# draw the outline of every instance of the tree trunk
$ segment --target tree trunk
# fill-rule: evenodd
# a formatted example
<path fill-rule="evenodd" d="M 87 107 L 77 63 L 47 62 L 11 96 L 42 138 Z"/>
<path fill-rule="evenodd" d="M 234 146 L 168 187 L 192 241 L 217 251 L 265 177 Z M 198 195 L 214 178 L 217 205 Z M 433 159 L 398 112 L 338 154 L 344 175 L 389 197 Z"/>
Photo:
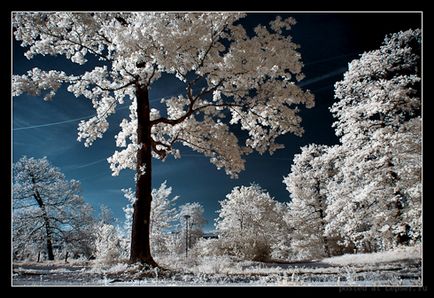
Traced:
<path fill-rule="evenodd" d="M 322 233 L 322 238 L 324 245 L 324 252 L 328 258 L 329 257 L 331 256 L 330 248 L 328 239 L 325 234 L 325 225 L 326 227 L 325 218 L 325 212 L 326 208 L 325 201 L 323 197 L 319 195 L 320 193 L 320 182 L 317 182 L 316 189 L 317 192 L 319 196 L 319 206 L 320 204 L 319 214 L 321 223 Z"/>
<path fill-rule="evenodd" d="M 150 110 L 148 92 L 147 86 L 136 84 L 137 110 L 138 125 L 137 128 L 138 144 L 143 144 L 137 153 L 136 182 L 136 202 L 133 204 L 134 208 L 131 237 L 130 263 L 139 262 L 143 264 L 147 264 L 154 267 L 158 266 L 151 256 L 150 243 L 150 216 L 152 196 L 152 155 L 150 117 Z M 143 166 L 145 173 L 142 173 Z"/>
<path fill-rule="evenodd" d="M 327 257 L 329 257 L 331 256 L 329 244 L 328 238 L 329 237 L 325 236 L 325 217 L 324 213 L 322 209 L 320 209 L 320 214 L 322 229 L 322 237 L 324 245 L 324 251 Z"/>
<path fill-rule="evenodd" d="M 392 208 L 395 208 L 396 211 L 395 216 L 396 223 L 402 222 L 402 214 L 404 207 L 402 200 L 403 196 L 404 197 L 399 188 L 397 190 L 397 182 L 400 178 L 395 171 L 393 162 L 391 157 L 389 155 L 386 165 L 388 169 L 388 179 L 391 186 L 394 189 L 393 194 L 396 199 Z M 408 225 L 406 225 L 406 230 L 404 234 L 398 233 L 394 240 L 396 245 L 408 244 L 411 238 L 408 234 L 410 230 Z"/>
<path fill-rule="evenodd" d="M 48 217 L 45 211 L 45 207 L 44 210 L 44 219 L 46 230 L 46 242 L 47 250 L 48 260 L 54 260 L 53 246 L 52 243 L 51 229 Z"/>
<path fill-rule="evenodd" d="M 35 186 L 36 182 L 33 176 L 32 178 L 32 182 L 34 187 L 34 191 L 33 195 L 39 206 L 42 212 L 43 219 L 46 232 L 46 244 L 47 250 L 48 260 L 54 260 L 53 246 L 52 243 L 52 231 L 49 218 L 43 201 L 38 190 Z"/>

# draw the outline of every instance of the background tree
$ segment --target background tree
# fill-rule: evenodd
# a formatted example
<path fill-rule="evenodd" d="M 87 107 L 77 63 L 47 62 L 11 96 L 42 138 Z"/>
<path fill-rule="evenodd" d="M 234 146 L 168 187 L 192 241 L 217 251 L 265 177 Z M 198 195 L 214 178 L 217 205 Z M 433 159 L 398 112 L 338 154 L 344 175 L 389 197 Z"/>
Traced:
<path fill-rule="evenodd" d="M 294 258 L 297 253 L 293 250 L 292 243 L 292 236 L 294 228 L 291 224 L 291 216 L 289 207 L 289 203 L 283 203 L 276 201 L 275 212 L 276 217 L 275 222 L 272 241 L 270 243 L 271 248 L 271 252 L 270 256 L 272 260 L 278 260 L 287 261 Z"/>
<path fill-rule="evenodd" d="M 151 245 L 152 253 L 157 256 L 161 256 L 169 252 L 168 243 L 170 236 L 170 228 L 173 228 L 174 224 L 177 219 L 177 215 L 175 205 L 176 201 L 179 197 L 177 196 L 169 198 L 172 192 L 172 188 L 167 186 L 165 180 L 158 189 L 153 189 L 152 193 L 153 201 L 152 199 L 151 217 L 150 215 L 151 223 Z"/>
<path fill-rule="evenodd" d="M 95 243 L 94 230 L 97 222 L 93 216 L 93 209 L 91 205 L 86 203 L 87 204 L 78 204 L 74 206 L 65 207 L 63 211 L 68 213 L 67 218 L 69 218 L 68 227 L 63 233 L 64 237 L 61 244 L 64 248 L 63 250 L 65 254 L 72 254 L 72 257 L 84 257 L 89 258 L 95 255 Z M 65 260 L 67 260 L 67 256 L 65 256 Z"/>
<path fill-rule="evenodd" d="M 160 256 L 168 252 L 168 242 L 171 241 L 170 236 L 170 229 L 178 219 L 177 211 L 174 205 L 179 196 L 169 198 L 172 192 L 172 188 L 167 186 L 167 182 L 165 180 L 158 189 L 152 189 L 152 195 L 153 199 L 152 202 L 150 219 L 151 221 L 150 225 L 151 231 L 151 243 L 152 253 Z M 127 234 L 125 238 L 128 243 L 131 241 L 128 232 L 131 231 L 132 219 L 134 211 L 133 204 L 136 198 L 134 192 L 130 189 L 123 189 L 124 195 L 130 203 L 124 208 L 125 220 L 123 229 Z"/>
<path fill-rule="evenodd" d="M 334 125 L 343 145 L 348 153 L 343 169 L 342 180 L 339 187 L 345 191 L 348 195 L 341 195 L 340 200 L 345 200 L 347 206 L 341 210 L 346 213 L 341 218 L 351 218 L 342 226 L 362 250 L 368 251 L 386 249 L 418 239 L 420 233 L 421 145 L 421 82 L 420 71 L 421 31 L 418 29 L 392 34 L 386 37 L 380 49 L 365 53 L 360 58 L 350 63 L 349 69 L 344 75 L 344 79 L 335 85 L 335 95 L 338 100 L 330 109 L 337 120 Z M 354 210 L 360 215 L 354 218 Z"/>
<path fill-rule="evenodd" d="M 204 215 L 204 209 L 202 205 L 196 201 L 192 203 L 187 203 L 180 206 L 177 214 L 177 218 L 179 223 L 178 228 L 178 233 L 177 238 L 178 242 L 177 249 L 179 253 L 184 253 L 187 245 L 190 250 L 203 235 L 203 227 L 206 222 Z M 188 219 L 185 217 L 188 216 Z"/>
<path fill-rule="evenodd" d="M 291 172 L 283 181 L 286 185 L 291 197 L 289 216 L 289 225 L 293 228 L 291 246 L 300 259 L 308 258 L 308 259 L 331 256 L 332 242 L 326 234 L 326 220 L 328 203 L 327 200 L 326 188 L 330 178 L 334 173 L 332 166 L 331 161 L 327 159 L 329 147 L 322 145 L 312 144 L 301 148 L 301 153 L 295 155 L 293 163 L 291 167 Z"/>
<path fill-rule="evenodd" d="M 277 136 L 290 132 L 300 136 L 303 132 L 297 105 L 312 107 L 314 103 L 312 94 L 301 90 L 293 81 L 303 79 L 300 54 L 288 33 L 295 21 L 291 18 L 283 20 L 279 17 L 266 26 L 260 24 L 249 34 L 243 27 L 240 20 L 245 14 L 227 13 L 49 13 L 18 13 L 13 14 L 14 36 L 27 50 L 25 56 L 30 59 L 37 55 L 62 55 L 74 63 L 84 65 L 82 74 L 68 74 L 63 71 L 34 68 L 25 74 L 13 76 L 13 95 L 17 96 L 24 92 L 50 99 L 62 85 L 68 85 L 67 90 L 79 97 L 90 99 L 98 115 L 79 124 L 79 140 L 84 140 L 87 147 L 103 135 L 109 125 L 106 117 L 116 112 L 117 105 L 128 101 L 130 105 L 130 119 L 123 119 L 120 125 L 122 129 L 116 139 L 116 145 L 124 149 L 115 152 L 109 159 L 114 176 L 127 167 L 137 172 L 132 232 L 130 261 L 157 265 L 151 255 L 149 241 L 152 180 L 152 157 L 164 160 L 169 154 L 180 158 L 180 151 L 174 147 L 178 142 L 208 156 L 218 169 L 225 168 L 227 174 L 234 177 L 246 167 L 242 156 L 255 150 L 262 154 L 267 151 L 271 153 L 284 146 L 276 143 Z M 162 106 L 151 107 L 149 100 L 152 85 L 163 73 L 172 74 L 184 83 L 185 91 L 177 96 L 163 99 Z M 236 124 L 248 134 L 241 146 L 235 134 L 228 127 Z"/>
<path fill-rule="evenodd" d="M 98 217 L 99 221 L 105 224 L 114 224 L 115 220 L 115 218 L 110 208 L 104 204 L 101 204 L 100 206 L 99 215 Z"/>
<path fill-rule="evenodd" d="M 51 165 L 45 157 L 41 159 L 29 158 L 25 156 L 13 164 L 13 219 L 14 233 L 15 237 L 13 241 L 21 242 L 19 238 L 24 237 L 35 242 L 39 243 L 43 241 L 49 261 L 54 259 L 53 245 L 56 243 L 60 245 L 63 241 L 69 243 L 81 240 L 87 236 L 83 235 L 87 223 L 91 221 L 91 209 L 89 205 L 85 203 L 79 193 L 79 182 L 74 180 L 67 181 L 63 173 L 57 168 Z"/>
<path fill-rule="evenodd" d="M 13 259 L 16 260 L 25 260 L 36 259 L 38 262 L 42 260 L 41 252 L 46 253 L 47 249 L 46 244 L 46 234 L 41 226 L 35 226 L 33 222 L 28 220 L 36 210 L 31 210 L 37 208 L 33 207 L 32 209 L 23 210 L 15 209 L 13 211 L 12 239 Z"/>
<path fill-rule="evenodd" d="M 220 244 L 225 252 L 239 257 L 245 259 L 264 261 L 270 258 L 272 251 L 272 246 L 276 244 L 280 239 L 276 236 L 280 234 L 284 225 L 283 218 L 283 214 L 278 213 L 281 209 L 278 203 L 266 192 L 259 185 L 253 184 L 250 186 L 235 187 L 226 197 L 226 199 L 220 202 L 221 208 L 217 219 L 216 226 L 221 244 Z"/>
<path fill-rule="evenodd" d="M 95 230 L 95 243 L 96 265 L 106 265 L 115 263 L 119 261 L 122 255 L 123 249 L 122 242 L 117 229 L 113 225 L 99 222 Z"/>

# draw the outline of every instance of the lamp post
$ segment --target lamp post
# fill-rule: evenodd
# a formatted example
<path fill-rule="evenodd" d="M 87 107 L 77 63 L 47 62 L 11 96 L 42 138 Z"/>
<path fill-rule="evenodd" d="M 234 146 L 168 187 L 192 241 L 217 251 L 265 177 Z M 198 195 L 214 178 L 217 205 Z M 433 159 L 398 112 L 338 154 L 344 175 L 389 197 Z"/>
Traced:
<path fill-rule="evenodd" d="M 189 235 L 188 228 L 188 221 L 190 217 L 190 215 L 184 215 L 185 220 L 186 224 L 185 241 L 185 249 L 186 259 L 188 256 L 188 233 Z"/>

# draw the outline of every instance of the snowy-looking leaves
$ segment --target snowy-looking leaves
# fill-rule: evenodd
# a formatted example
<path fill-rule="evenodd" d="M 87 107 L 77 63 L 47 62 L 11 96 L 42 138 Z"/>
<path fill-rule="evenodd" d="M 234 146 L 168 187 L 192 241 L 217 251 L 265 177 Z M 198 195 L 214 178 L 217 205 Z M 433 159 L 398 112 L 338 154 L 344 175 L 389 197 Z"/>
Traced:
<path fill-rule="evenodd" d="M 266 26 L 257 25 L 254 36 L 249 36 L 241 25 L 235 23 L 246 15 L 238 13 L 157 13 L 150 12 L 122 13 L 76 13 L 70 12 L 42 13 L 18 13 L 13 14 L 14 35 L 21 45 L 27 47 L 26 57 L 30 59 L 37 55 L 61 55 L 78 65 L 89 64 L 93 69 L 80 74 L 68 75 L 62 72 L 33 69 L 26 74 L 13 76 L 13 92 L 15 96 L 25 92 L 35 95 L 44 94 L 46 99 L 52 98 L 63 83 L 76 97 L 84 97 L 91 101 L 96 111 L 96 116 L 79 124 L 78 140 L 84 140 L 86 146 L 90 146 L 107 131 L 109 124 L 107 117 L 116 112 L 117 105 L 130 100 L 130 117 L 121 121 L 121 130 L 116 138 L 116 145 L 121 148 L 109 160 L 114 175 L 127 168 L 136 169 L 136 153 L 142 144 L 137 144 L 137 89 L 148 88 L 165 73 L 174 75 L 185 84 L 185 94 L 165 99 L 166 112 L 151 108 L 152 141 L 146 146 L 152 146 L 154 157 L 164 160 L 168 155 L 181 156 L 174 145 L 180 143 L 206 155 L 217 168 L 224 168 L 229 176 L 235 177 L 245 168 L 243 156 L 254 150 L 271 153 L 284 146 L 276 143 L 277 136 L 288 133 L 302 135 L 301 118 L 298 114 L 298 105 L 313 106 L 314 100 L 311 92 L 302 90 L 294 83 L 303 77 L 301 57 L 288 32 L 295 22 L 292 18 L 283 20 L 279 17 Z M 240 140 L 229 128 L 229 124 L 237 124 L 249 134 L 246 140 Z"/>
<path fill-rule="evenodd" d="M 302 153 L 295 157 L 291 172 L 285 180 L 292 197 L 290 219 L 296 229 L 292 246 L 309 255 L 319 255 L 330 246 L 332 240 L 345 249 L 369 252 L 390 249 L 399 245 L 413 244 L 421 240 L 421 121 L 421 67 L 420 63 L 421 31 L 418 29 L 392 34 L 386 37 L 380 49 L 362 54 L 360 58 L 351 62 L 343 80 L 335 84 L 335 95 L 338 100 L 330 107 L 335 119 L 336 134 L 341 137 L 341 144 L 327 149 L 323 146 L 312 145 L 301 149 Z"/>
<path fill-rule="evenodd" d="M 61 246 L 75 253 L 90 256 L 92 252 L 92 234 L 91 227 L 93 223 L 92 208 L 83 199 L 80 194 L 80 183 L 75 180 L 66 180 L 64 174 L 57 168 L 51 165 L 46 158 L 37 159 L 24 156 L 13 165 L 13 222 L 14 244 L 17 248 L 14 252 L 16 258 L 25 257 L 32 245 L 37 245 L 38 249 L 47 252 L 49 260 L 54 258 L 54 245 Z"/>
<path fill-rule="evenodd" d="M 224 252 L 230 254 L 243 258 L 253 260 L 266 260 L 270 258 L 273 250 L 280 244 L 280 234 L 284 232 L 285 226 L 283 219 L 285 208 L 258 185 L 254 184 L 250 186 L 235 187 L 230 194 L 227 195 L 225 200 L 220 202 L 221 207 L 217 221 L 216 226 Z"/>

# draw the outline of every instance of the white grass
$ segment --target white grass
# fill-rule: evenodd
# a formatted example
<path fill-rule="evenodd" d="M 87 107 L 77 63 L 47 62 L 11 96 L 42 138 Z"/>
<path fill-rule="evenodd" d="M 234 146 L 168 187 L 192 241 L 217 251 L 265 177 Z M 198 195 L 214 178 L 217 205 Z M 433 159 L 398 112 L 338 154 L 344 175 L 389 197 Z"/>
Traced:
<path fill-rule="evenodd" d="M 421 259 L 422 257 L 421 248 L 420 244 L 415 246 L 407 247 L 402 247 L 389 251 L 373 253 L 359 254 L 346 254 L 346 255 L 328 258 L 323 259 L 322 262 L 335 265 L 339 265 L 343 266 L 347 265 L 368 264 L 373 264 L 393 262 L 412 259 Z"/>
<path fill-rule="evenodd" d="M 283 263 L 281 264 L 244 261 L 227 256 L 218 256 L 197 258 L 173 257 L 158 261 L 163 267 L 173 270 L 173 275 L 169 276 L 160 275 L 157 269 L 150 277 L 141 275 L 139 267 L 123 262 L 102 267 L 96 265 L 91 262 L 66 265 L 61 262 L 55 262 L 50 264 L 20 263 L 15 264 L 13 275 L 15 285 L 74 285 L 119 286 L 339 286 L 422 286 L 420 262 L 421 258 L 421 246 L 399 248 L 391 251 L 378 253 L 347 255 L 329 258 L 314 262 Z"/>

